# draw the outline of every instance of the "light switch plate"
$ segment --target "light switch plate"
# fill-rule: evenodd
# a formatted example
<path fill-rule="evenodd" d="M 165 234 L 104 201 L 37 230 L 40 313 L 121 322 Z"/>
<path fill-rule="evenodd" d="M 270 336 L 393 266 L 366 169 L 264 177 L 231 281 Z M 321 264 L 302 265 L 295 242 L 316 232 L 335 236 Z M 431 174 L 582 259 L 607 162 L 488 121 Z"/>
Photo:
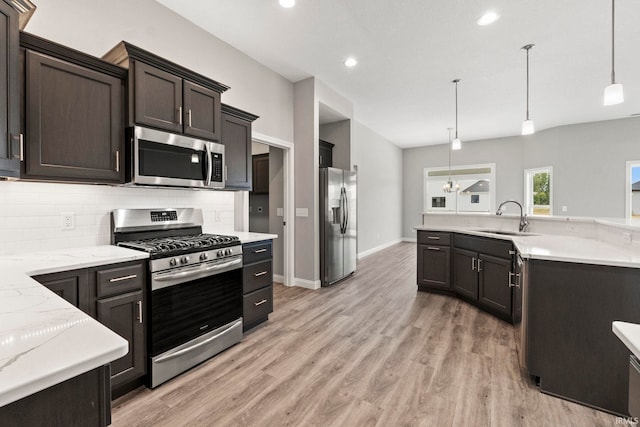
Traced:
<path fill-rule="evenodd" d="M 277 216 L 282 217 L 284 213 L 283 208 L 277 208 L 276 213 Z"/>

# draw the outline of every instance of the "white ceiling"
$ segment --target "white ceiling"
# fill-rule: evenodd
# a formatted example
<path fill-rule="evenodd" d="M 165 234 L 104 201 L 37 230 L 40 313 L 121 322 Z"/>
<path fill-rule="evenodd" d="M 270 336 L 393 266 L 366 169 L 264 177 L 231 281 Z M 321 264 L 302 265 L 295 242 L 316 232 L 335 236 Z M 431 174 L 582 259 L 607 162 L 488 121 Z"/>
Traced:
<path fill-rule="evenodd" d="M 398 146 L 405 147 L 444 143 L 447 139 L 447 128 L 454 125 L 454 88 L 451 80 L 459 77 L 459 136 L 464 141 L 519 134 L 525 111 L 525 53 L 519 49 L 528 42 L 537 45 L 530 53 L 531 79 L 531 115 L 537 130 L 567 124 L 627 117 L 640 111 L 640 0 L 620 0 L 616 1 L 616 80 L 624 85 L 626 103 L 604 108 L 602 101 L 604 87 L 609 83 L 611 63 L 611 1 L 605 0 L 299 0 L 293 9 L 280 8 L 277 0 L 157 0 L 162 4 L 294 82 L 313 75 L 353 102 L 355 118 Z M 490 27 L 479 27 L 475 21 L 490 8 L 502 17 Z M 351 54 L 360 62 L 354 69 L 347 69 L 342 63 Z"/>

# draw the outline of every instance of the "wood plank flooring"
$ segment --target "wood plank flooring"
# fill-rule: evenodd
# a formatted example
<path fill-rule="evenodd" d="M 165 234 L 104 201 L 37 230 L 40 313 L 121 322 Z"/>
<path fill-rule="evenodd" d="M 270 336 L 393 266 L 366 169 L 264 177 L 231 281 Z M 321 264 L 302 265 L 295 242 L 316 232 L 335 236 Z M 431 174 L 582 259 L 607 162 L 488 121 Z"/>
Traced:
<path fill-rule="evenodd" d="M 357 274 L 342 283 L 316 291 L 275 285 L 274 309 L 269 322 L 248 333 L 241 343 L 154 390 L 139 388 L 113 402 L 113 426 L 467 426 L 614 426 L 617 417 L 540 393 L 520 372 L 516 352 L 513 327 L 453 297 L 416 292 L 416 244 L 402 243 L 359 261 Z"/>

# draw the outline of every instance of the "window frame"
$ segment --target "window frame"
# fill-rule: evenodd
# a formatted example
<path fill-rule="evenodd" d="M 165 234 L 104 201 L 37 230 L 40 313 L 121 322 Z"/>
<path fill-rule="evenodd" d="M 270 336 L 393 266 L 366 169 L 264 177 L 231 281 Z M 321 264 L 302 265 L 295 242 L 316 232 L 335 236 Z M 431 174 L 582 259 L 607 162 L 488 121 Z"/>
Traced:
<path fill-rule="evenodd" d="M 632 169 L 635 167 L 640 167 L 640 160 L 636 160 L 632 161 L 626 161 L 626 171 L 625 175 L 626 179 L 625 190 L 625 219 L 633 219 L 632 211 L 633 207 L 632 198 L 632 181 L 631 183 L 632 175 Z"/>
<path fill-rule="evenodd" d="M 542 167 L 530 168 L 524 170 L 524 189 L 523 196 L 525 213 L 530 216 L 539 216 L 548 217 L 553 216 L 553 196 L 554 192 L 553 189 L 554 183 L 553 166 L 544 166 Z M 533 204 L 533 177 L 539 172 L 548 172 L 550 181 L 549 192 L 549 215 L 537 215 L 533 213 L 533 210 L 536 205 Z"/>
<path fill-rule="evenodd" d="M 496 163 L 483 163 L 481 164 L 467 164 L 448 167 L 449 166 L 425 167 L 423 170 L 422 182 L 423 188 L 423 213 L 435 214 L 469 214 L 476 215 L 493 214 L 496 209 L 496 199 L 497 195 L 496 184 Z M 429 177 L 429 172 L 441 172 L 450 170 L 452 179 L 455 175 L 455 171 L 461 170 L 478 169 L 490 168 L 489 178 L 490 182 L 489 201 L 489 208 L 487 212 L 476 212 L 470 211 L 458 212 L 457 196 L 454 210 L 450 211 L 433 210 L 430 205 L 430 196 L 427 190 L 427 184 Z"/>

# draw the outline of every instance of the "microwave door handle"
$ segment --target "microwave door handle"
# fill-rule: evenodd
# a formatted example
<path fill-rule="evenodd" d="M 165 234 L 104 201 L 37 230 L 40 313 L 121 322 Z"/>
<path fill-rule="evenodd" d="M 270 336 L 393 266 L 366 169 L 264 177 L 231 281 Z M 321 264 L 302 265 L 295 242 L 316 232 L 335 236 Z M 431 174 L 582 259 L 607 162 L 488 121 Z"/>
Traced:
<path fill-rule="evenodd" d="M 208 188 L 211 184 L 212 174 L 212 157 L 209 143 L 205 142 L 204 146 L 206 155 L 207 167 L 206 185 Z"/>

